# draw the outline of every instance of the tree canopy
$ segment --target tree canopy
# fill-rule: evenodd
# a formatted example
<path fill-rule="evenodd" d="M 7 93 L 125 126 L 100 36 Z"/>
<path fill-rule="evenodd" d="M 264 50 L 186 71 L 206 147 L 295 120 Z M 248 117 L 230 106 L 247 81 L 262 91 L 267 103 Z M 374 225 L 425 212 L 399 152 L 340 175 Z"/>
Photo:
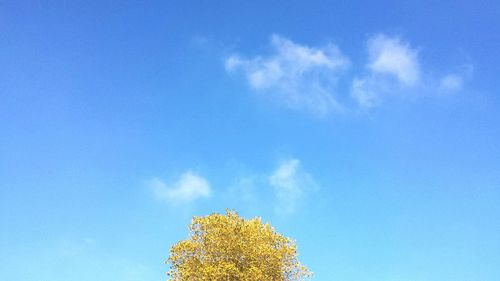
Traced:
<path fill-rule="evenodd" d="M 239 216 L 236 212 L 228 210 L 225 215 L 215 213 L 204 217 L 194 217 L 190 226 L 190 233 L 188 239 L 183 240 L 172 246 L 167 263 L 172 264 L 168 275 L 171 281 L 198 280 L 217 281 L 266 281 L 270 280 L 277 281 L 293 281 L 302 280 L 311 275 L 310 271 L 298 261 L 296 243 L 290 239 L 285 237 L 274 230 L 269 223 L 263 224 L 260 218 L 254 218 L 247 220 Z"/>

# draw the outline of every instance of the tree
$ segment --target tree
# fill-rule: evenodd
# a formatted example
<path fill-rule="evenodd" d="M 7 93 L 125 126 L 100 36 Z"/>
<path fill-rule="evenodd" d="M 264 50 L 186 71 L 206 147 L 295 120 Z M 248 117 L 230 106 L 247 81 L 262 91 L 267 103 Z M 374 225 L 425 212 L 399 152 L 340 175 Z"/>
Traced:
<path fill-rule="evenodd" d="M 205 217 L 194 217 L 190 226 L 190 234 L 188 239 L 179 242 L 172 247 L 167 262 L 171 264 L 171 269 L 168 273 L 171 281 L 199 280 L 216 281 L 292 281 L 302 280 L 311 275 L 310 271 L 297 260 L 297 248 L 295 242 L 278 233 L 268 223 L 264 224 L 259 217 L 247 220 L 239 216 L 236 212 L 227 210 L 225 215 L 215 213 Z"/>

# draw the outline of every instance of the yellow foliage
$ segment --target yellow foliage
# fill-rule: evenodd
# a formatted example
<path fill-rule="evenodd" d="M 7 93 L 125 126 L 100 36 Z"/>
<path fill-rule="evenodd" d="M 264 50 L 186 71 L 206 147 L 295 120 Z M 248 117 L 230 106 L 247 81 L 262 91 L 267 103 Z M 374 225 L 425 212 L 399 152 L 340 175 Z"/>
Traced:
<path fill-rule="evenodd" d="M 295 242 L 276 232 L 268 223 L 263 224 L 260 218 L 254 218 L 246 220 L 239 216 L 236 212 L 228 210 L 225 215 L 215 214 L 204 217 L 194 217 L 190 226 L 190 235 L 188 239 L 179 242 L 172 247 L 170 256 L 167 262 L 171 264 L 171 269 L 168 273 L 171 281 L 264 281 L 296 281 L 301 280 L 311 275 L 307 268 L 301 265 L 297 258 L 297 248 Z"/>

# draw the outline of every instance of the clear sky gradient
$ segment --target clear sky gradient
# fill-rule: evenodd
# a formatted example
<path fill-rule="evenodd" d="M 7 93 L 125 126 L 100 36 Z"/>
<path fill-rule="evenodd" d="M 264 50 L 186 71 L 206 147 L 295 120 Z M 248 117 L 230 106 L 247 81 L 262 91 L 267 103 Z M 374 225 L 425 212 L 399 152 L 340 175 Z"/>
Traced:
<path fill-rule="evenodd" d="M 168 266 L 163 264 L 173 243 L 186 237 L 191 216 L 234 209 L 246 217 L 260 216 L 299 244 L 300 259 L 315 273 L 313 281 L 500 281 L 500 34 L 500 4 L 496 1 L 0 1 L 0 281 L 110 281 L 143 281 L 164 280 Z"/>

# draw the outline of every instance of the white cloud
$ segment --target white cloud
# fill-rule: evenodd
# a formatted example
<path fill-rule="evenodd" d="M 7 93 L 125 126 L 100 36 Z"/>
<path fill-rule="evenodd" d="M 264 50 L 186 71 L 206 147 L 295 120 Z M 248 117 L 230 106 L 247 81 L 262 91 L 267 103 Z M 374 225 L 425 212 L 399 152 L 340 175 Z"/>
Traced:
<path fill-rule="evenodd" d="M 447 75 L 440 80 L 439 88 L 441 91 L 448 92 L 455 92 L 461 90 L 463 85 L 463 79 L 461 76 L 453 74 L 449 74 L 451 75 Z"/>
<path fill-rule="evenodd" d="M 150 180 L 149 185 L 153 192 L 156 199 L 165 201 L 171 203 L 188 203 L 200 198 L 206 198 L 211 196 L 211 190 L 209 182 L 204 178 L 188 170 L 187 172 L 183 173 L 177 181 L 170 186 L 160 179 L 156 178 Z"/>
<path fill-rule="evenodd" d="M 290 159 L 281 163 L 279 167 L 269 176 L 269 185 L 273 188 L 279 203 L 276 205 L 276 211 L 280 213 L 294 213 L 296 206 L 304 195 L 306 191 L 316 187 L 316 184 L 311 175 L 302 170 L 300 166 L 300 161 L 297 159 Z"/>
<path fill-rule="evenodd" d="M 437 76 L 421 67 L 419 49 L 397 36 L 391 36 L 384 34 L 378 34 L 369 38 L 366 42 L 367 59 L 361 71 L 356 73 L 350 73 L 350 84 L 337 83 L 345 73 L 350 61 L 339 49 L 336 45 L 331 44 L 321 47 L 314 47 L 298 44 L 286 38 L 276 35 L 272 36 L 271 43 L 273 53 L 267 56 L 258 55 L 252 58 L 244 58 L 236 53 L 226 58 L 225 67 L 227 72 L 241 71 L 245 76 L 250 87 L 257 92 L 262 92 L 273 96 L 292 109 L 304 110 L 320 116 L 324 116 L 332 112 L 348 112 L 359 109 L 369 109 L 380 105 L 390 98 L 406 98 L 417 94 L 421 96 L 443 92 L 456 92 L 462 90 L 464 82 L 472 75 L 473 67 L 470 63 L 464 65 L 462 70 L 442 77 Z"/>
<path fill-rule="evenodd" d="M 396 37 L 390 37 L 384 34 L 380 34 L 370 38 L 367 42 L 368 60 L 367 67 L 368 73 L 361 77 L 356 77 L 352 80 L 350 94 L 360 107 L 365 109 L 374 107 L 382 103 L 385 98 L 390 95 L 405 93 L 419 84 L 421 75 L 420 64 L 418 60 L 418 52 L 407 43 Z"/>
<path fill-rule="evenodd" d="M 270 211 L 269 208 L 279 215 L 289 215 L 294 213 L 305 201 L 311 192 L 317 190 L 318 186 L 312 176 L 302 168 L 300 160 L 293 158 L 289 158 L 279 163 L 277 167 L 270 171 L 259 173 L 252 172 L 243 174 L 235 179 L 232 183 L 226 190 L 225 194 L 226 205 L 235 206 L 240 209 L 244 208 L 248 211 L 255 213 L 263 212 L 265 210 Z"/>
<path fill-rule="evenodd" d="M 373 37 L 368 40 L 369 68 L 376 73 L 386 74 L 395 76 L 402 84 L 409 86 L 415 85 L 419 81 L 420 72 L 418 58 L 418 54 L 416 50 L 411 48 L 409 44 L 396 37 L 391 37 L 381 34 Z"/>
<path fill-rule="evenodd" d="M 339 77 L 340 71 L 348 65 L 349 61 L 335 45 L 331 44 L 321 47 L 311 47 L 298 44 L 286 38 L 274 34 L 271 39 L 271 45 L 274 53 L 266 57 L 259 56 L 249 59 L 243 58 L 237 54 L 230 55 L 225 62 L 226 71 L 231 72 L 238 70 L 242 70 L 253 90 L 273 93 L 290 108 L 308 111 L 320 115 L 324 115 L 335 109 L 341 109 L 334 95 L 333 89 Z"/>

